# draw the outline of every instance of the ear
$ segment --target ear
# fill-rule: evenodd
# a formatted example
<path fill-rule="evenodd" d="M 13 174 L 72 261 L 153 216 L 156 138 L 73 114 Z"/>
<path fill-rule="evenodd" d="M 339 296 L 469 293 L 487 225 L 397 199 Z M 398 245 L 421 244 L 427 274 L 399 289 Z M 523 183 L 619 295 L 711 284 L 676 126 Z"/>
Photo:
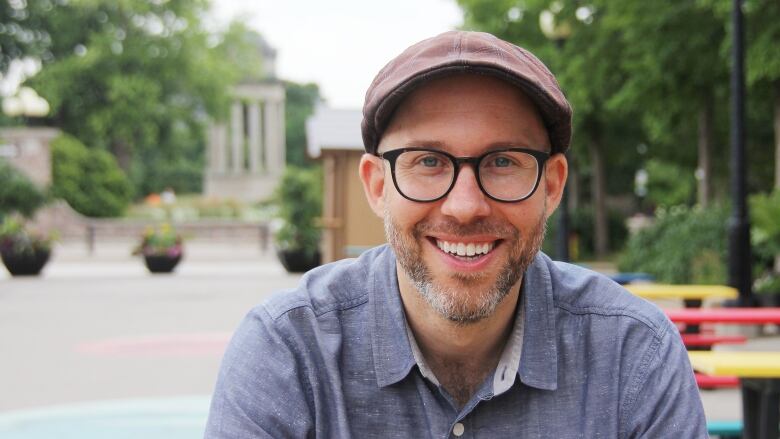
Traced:
<path fill-rule="evenodd" d="M 555 210 L 561 201 L 568 175 L 568 162 L 565 155 L 560 152 L 551 156 L 547 161 L 545 165 L 545 171 L 543 175 L 546 187 L 545 195 L 546 199 L 546 214 L 548 218 Z"/>
<path fill-rule="evenodd" d="M 385 176 L 384 161 L 379 157 L 366 153 L 361 158 L 359 166 L 359 173 L 367 200 L 371 208 L 378 217 L 384 218 L 384 194 Z"/>

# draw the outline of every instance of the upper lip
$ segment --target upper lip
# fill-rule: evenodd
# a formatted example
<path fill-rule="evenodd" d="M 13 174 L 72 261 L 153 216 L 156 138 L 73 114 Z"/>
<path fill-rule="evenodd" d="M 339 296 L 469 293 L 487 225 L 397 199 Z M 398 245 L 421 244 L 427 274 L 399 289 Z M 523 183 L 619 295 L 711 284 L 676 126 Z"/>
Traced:
<path fill-rule="evenodd" d="M 469 243 L 480 244 L 494 242 L 501 239 L 495 236 L 485 235 L 457 236 L 452 235 L 431 235 L 430 237 L 435 240 L 460 243 L 460 242 L 468 244 Z"/>

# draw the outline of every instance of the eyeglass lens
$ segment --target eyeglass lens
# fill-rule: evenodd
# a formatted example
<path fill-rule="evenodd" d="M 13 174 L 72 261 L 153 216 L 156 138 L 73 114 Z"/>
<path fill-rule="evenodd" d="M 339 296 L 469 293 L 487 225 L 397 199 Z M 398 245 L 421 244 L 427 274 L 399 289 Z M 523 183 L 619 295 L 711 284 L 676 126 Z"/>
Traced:
<path fill-rule="evenodd" d="M 407 197 L 421 201 L 435 200 L 448 192 L 454 181 L 456 172 L 456 164 L 449 156 L 435 151 L 420 151 L 414 150 L 401 153 L 395 162 L 395 177 L 399 190 Z M 497 151 L 486 156 L 480 161 L 477 173 L 482 188 L 488 195 L 497 199 L 509 201 L 525 198 L 533 191 L 537 182 L 539 167 L 536 158 L 528 153 L 517 151 Z"/>

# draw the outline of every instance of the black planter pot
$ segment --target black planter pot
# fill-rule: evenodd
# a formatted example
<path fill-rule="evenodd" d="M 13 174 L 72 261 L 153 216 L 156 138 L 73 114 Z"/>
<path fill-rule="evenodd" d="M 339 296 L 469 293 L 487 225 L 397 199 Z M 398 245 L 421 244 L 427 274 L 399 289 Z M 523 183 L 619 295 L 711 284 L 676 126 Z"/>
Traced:
<path fill-rule="evenodd" d="M 285 250 L 277 249 L 277 256 L 284 267 L 288 272 L 295 273 L 300 273 L 305 272 L 320 265 L 321 256 L 319 251 L 313 252 L 298 250 Z"/>
<path fill-rule="evenodd" d="M 9 273 L 13 276 L 30 276 L 39 275 L 41 271 L 47 262 L 50 256 L 50 250 L 37 249 L 34 253 L 18 253 L 11 251 L 4 251 L 0 252 L 0 256 Z"/>
<path fill-rule="evenodd" d="M 162 255 L 145 255 L 144 260 L 148 270 L 152 273 L 171 273 L 175 268 L 181 259 L 181 255 L 174 256 Z"/>

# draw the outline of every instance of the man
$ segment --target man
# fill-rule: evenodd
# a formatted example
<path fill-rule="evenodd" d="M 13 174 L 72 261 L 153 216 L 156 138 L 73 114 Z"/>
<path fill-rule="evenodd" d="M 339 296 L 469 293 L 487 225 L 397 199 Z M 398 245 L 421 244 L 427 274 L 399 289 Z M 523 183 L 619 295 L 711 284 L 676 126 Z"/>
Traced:
<path fill-rule="evenodd" d="M 534 55 L 485 33 L 449 32 L 411 46 L 379 73 L 367 92 L 362 129 L 366 152 L 358 168 L 370 206 L 383 219 L 389 245 L 367 251 L 360 258 L 326 265 L 306 274 L 297 289 L 277 295 L 252 311 L 239 328 L 226 353 L 212 403 L 206 438 L 272 437 L 377 438 L 511 437 L 534 438 L 595 437 L 692 438 L 707 437 L 702 407 L 686 353 L 675 328 L 657 308 L 633 296 L 608 279 L 579 267 L 554 262 L 539 251 L 547 220 L 560 201 L 567 174 L 566 150 L 571 138 L 571 109 L 552 75 Z"/>

